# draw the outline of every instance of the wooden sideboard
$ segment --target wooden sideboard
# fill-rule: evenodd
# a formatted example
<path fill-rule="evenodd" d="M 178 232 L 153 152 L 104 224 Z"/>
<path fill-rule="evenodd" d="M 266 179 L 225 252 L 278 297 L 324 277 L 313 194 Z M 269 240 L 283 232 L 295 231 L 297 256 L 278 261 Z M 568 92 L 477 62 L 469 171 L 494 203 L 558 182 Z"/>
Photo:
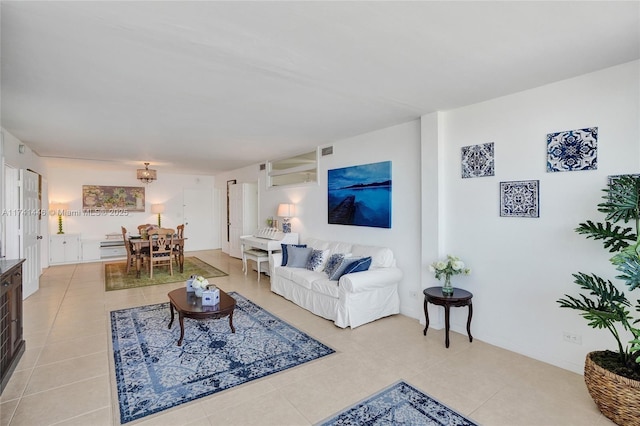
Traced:
<path fill-rule="evenodd" d="M 0 259 L 0 381 L 0 395 L 4 389 L 9 379 L 25 349 L 25 342 L 23 338 L 22 283 L 22 265 L 25 259 L 15 260 L 8 260 Z"/>

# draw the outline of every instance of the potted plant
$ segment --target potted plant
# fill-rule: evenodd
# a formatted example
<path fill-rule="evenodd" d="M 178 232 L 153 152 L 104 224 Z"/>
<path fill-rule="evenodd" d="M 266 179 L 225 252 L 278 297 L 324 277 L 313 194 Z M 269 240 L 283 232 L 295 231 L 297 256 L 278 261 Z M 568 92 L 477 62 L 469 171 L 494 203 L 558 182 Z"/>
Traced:
<path fill-rule="evenodd" d="M 611 282 L 596 275 L 579 272 L 574 274 L 575 282 L 583 291 L 578 297 L 567 295 L 557 301 L 561 307 L 580 311 L 591 327 L 610 330 L 617 344 L 617 351 L 595 351 L 587 354 L 585 362 L 585 381 L 590 394 L 604 415 L 619 425 L 640 425 L 640 326 L 635 325 L 640 321 L 640 315 L 631 313 L 632 303 L 624 292 L 620 290 Z M 616 278 L 622 280 L 629 291 L 640 287 L 640 175 L 624 175 L 610 178 L 602 203 L 598 204 L 598 211 L 606 214 L 605 221 L 595 223 L 589 220 L 579 224 L 575 231 L 595 240 L 601 240 L 605 249 L 614 254 L 610 260 L 619 274 Z M 618 225 L 618 223 L 634 223 L 635 228 Z M 633 309 L 640 313 L 640 299 Z"/>

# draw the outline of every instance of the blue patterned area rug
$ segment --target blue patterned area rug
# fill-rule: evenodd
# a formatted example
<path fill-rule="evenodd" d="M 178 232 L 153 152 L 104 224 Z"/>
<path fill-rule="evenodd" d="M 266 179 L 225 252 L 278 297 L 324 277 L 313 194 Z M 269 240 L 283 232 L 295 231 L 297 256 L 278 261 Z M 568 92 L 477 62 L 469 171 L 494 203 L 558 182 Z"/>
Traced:
<path fill-rule="evenodd" d="M 121 423 L 126 423 L 143 417 L 307 362 L 331 354 L 335 351 L 281 320 L 237 293 L 230 292 L 237 302 L 233 317 L 233 323 L 236 329 L 235 335 L 230 331 L 228 318 L 201 321 L 184 318 L 185 334 L 182 346 L 176 346 L 180 331 L 177 317 L 171 330 L 167 329 L 170 318 L 169 304 L 165 303 L 120 310 L 110 312 L 117 387 Z"/>
<path fill-rule="evenodd" d="M 320 426 L 341 425 L 366 425 L 370 426 L 395 425 L 474 426 L 479 425 L 404 382 L 400 381 L 388 387 L 332 417 L 319 423 Z"/>

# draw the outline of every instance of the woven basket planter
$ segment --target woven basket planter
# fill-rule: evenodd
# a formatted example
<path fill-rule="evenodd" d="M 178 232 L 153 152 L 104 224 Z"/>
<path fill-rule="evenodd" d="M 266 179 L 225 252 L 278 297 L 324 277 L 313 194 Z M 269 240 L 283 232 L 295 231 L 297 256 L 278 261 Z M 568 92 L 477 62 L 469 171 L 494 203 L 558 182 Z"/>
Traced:
<path fill-rule="evenodd" d="M 584 374 L 585 382 L 588 390 L 592 398 L 602 413 L 604 415 L 618 425 L 631 426 L 640 426 L 640 381 L 633 380 L 614 374 L 601 367 L 591 360 L 591 355 L 597 352 L 592 352 L 586 355 Z"/>

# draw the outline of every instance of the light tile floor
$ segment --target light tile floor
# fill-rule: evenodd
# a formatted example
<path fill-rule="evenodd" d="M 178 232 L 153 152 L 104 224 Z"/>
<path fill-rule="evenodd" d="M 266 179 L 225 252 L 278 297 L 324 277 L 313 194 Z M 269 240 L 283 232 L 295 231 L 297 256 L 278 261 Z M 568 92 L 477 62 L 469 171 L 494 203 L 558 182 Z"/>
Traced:
<path fill-rule="evenodd" d="M 181 406 L 131 424 L 156 425 L 311 425 L 401 379 L 483 425 L 609 425 L 614 424 L 599 413 L 586 390 L 582 376 L 479 341 L 469 343 L 466 336 L 452 332 L 451 348 L 444 349 L 444 330 L 431 330 L 425 338 L 418 321 L 399 314 L 353 329 L 341 329 L 270 292 L 269 279 L 265 276 L 258 284 L 255 272 L 245 276 L 241 271 L 241 262 L 217 250 L 190 253 L 229 273 L 228 277 L 216 279 L 215 283 L 225 291 L 236 291 L 337 350 L 333 355 Z M 167 292 L 183 284 L 171 284 L 128 290 L 104 292 L 104 263 L 91 263 L 49 267 L 41 277 L 40 290 L 24 302 L 24 330 L 27 350 L 0 398 L 0 425 L 119 425 L 119 416 L 110 348 L 109 314 L 111 310 L 167 301 Z"/>

